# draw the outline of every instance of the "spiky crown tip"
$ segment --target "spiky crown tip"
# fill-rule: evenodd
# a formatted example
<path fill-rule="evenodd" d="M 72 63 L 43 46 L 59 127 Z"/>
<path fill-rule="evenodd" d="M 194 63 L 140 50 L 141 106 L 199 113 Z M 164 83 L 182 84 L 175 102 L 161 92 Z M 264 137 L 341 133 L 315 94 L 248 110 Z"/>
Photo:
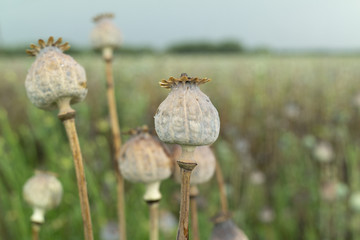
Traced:
<path fill-rule="evenodd" d="M 211 220 L 214 223 L 219 223 L 224 222 L 230 219 L 231 219 L 232 214 L 229 212 L 219 212 L 219 213 L 212 217 Z"/>
<path fill-rule="evenodd" d="M 102 19 L 109 18 L 107 19 L 112 19 L 114 18 L 114 14 L 112 13 L 102 13 L 104 14 L 100 14 L 96 16 L 93 18 L 93 22 L 95 22 L 95 23 L 101 20 Z"/>
<path fill-rule="evenodd" d="M 38 46 L 34 44 L 30 44 L 30 48 L 32 49 L 27 49 L 26 52 L 27 53 L 32 56 L 36 56 L 41 50 L 47 47 L 56 47 L 62 51 L 66 51 L 71 48 L 68 42 L 63 43 L 65 44 L 61 44 L 62 42 L 62 37 L 58 38 L 58 40 L 54 42 L 54 37 L 50 36 L 47 42 L 46 43 L 43 39 L 39 39 L 38 42 L 39 46 Z"/>
<path fill-rule="evenodd" d="M 164 79 L 160 82 L 159 83 L 161 87 L 169 89 L 170 88 L 174 85 L 180 83 L 180 82 L 184 83 L 188 82 L 189 83 L 194 83 L 198 85 L 203 84 L 210 81 L 210 79 L 208 78 L 189 77 L 187 77 L 189 76 L 185 73 L 182 73 L 180 77 L 181 78 L 177 78 L 171 77 L 167 80 Z"/>
<path fill-rule="evenodd" d="M 128 135 L 137 135 L 142 133 L 146 133 L 149 132 L 149 129 L 147 125 L 143 125 L 143 126 L 135 128 L 123 133 L 123 134 Z"/>
<path fill-rule="evenodd" d="M 54 176 L 54 177 L 58 177 L 59 175 L 57 173 L 49 171 L 39 169 L 35 169 L 35 175 L 42 174 Z"/>

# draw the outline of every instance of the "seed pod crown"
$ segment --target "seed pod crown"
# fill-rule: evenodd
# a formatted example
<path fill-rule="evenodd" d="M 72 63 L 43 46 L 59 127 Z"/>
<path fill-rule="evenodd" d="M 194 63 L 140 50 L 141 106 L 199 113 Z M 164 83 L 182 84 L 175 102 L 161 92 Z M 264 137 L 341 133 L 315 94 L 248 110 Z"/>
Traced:
<path fill-rule="evenodd" d="M 28 97 L 33 104 L 38 107 L 45 110 L 54 110 L 57 106 L 57 102 L 64 98 L 69 98 L 72 104 L 81 101 L 85 98 L 87 93 L 86 76 L 85 71 L 82 66 L 75 61 L 72 57 L 62 53 L 70 48 L 69 43 L 61 44 L 62 40 L 61 38 L 54 42 L 54 38 L 50 37 L 46 43 L 41 38 L 38 42 L 39 46 L 32 44 L 30 45 L 31 49 L 26 51 L 29 54 L 37 57 L 30 68 L 26 77 L 25 84 Z"/>
<path fill-rule="evenodd" d="M 114 18 L 114 14 L 110 13 L 103 13 L 101 14 L 100 14 L 96 16 L 93 18 L 93 22 L 97 23 L 104 19 L 112 19 Z"/>
<path fill-rule="evenodd" d="M 91 37 L 92 45 L 96 48 L 106 48 L 104 47 L 116 48 L 120 46 L 122 41 L 122 38 L 120 30 L 117 27 L 112 20 L 114 17 L 114 15 L 110 13 L 105 13 L 107 14 L 101 14 L 93 18 L 94 21 L 96 25 L 95 26 L 91 33 Z"/>
<path fill-rule="evenodd" d="M 172 165 L 171 161 L 163 146 L 161 144 L 155 137 L 149 134 L 147 128 L 130 131 L 130 133 L 134 134 L 123 146 L 120 154 L 119 165 L 121 172 L 125 179 L 134 182 L 151 183 L 149 182 L 159 181 L 167 178 L 171 175 Z"/>
<path fill-rule="evenodd" d="M 197 85 L 203 84 L 208 82 L 211 80 L 207 78 L 200 78 L 194 77 L 196 78 L 188 77 L 186 73 L 182 73 L 180 77 L 181 78 L 178 78 L 170 77 L 168 80 L 164 79 L 160 82 L 160 86 L 168 89 L 178 85 L 179 84 L 193 83 Z"/>
<path fill-rule="evenodd" d="M 217 138 L 219 134 L 220 125 L 220 121 L 218 113 L 208 97 L 199 89 L 198 85 L 210 81 L 206 78 L 191 78 L 184 74 L 183 73 L 179 79 L 171 77 L 167 80 L 161 80 L 160 85 L 165 88 L 170 88 L 171 90 L 168 96 L 160 105 L 155 115 L 155 128 L 159 137 L 163 142 L 194 146 L 209 145 L 213 143 Z"/>
<path fill-rule="evenodd" d="M 61 37 L 56 41 L 54 43 L 54 39 L 51 35 L 46 43 L 43 39 L 39 39 L 38 42 L 39 46 L 38 46 L 34 44 L 30 44 L 30 47 L 31 49 L 26 50 L 26 54 L 27 53 L 32 56 L 35 56 L 40 53 L 41 50 L 46 48 L 49 47 L 54 47 L 62 51 L 62 52 L 66 51 L 70 49 L 70 46 L 68 42 L 63 43 L 65 44 L 60 44 L 62 43 L 62 39 Z"/>

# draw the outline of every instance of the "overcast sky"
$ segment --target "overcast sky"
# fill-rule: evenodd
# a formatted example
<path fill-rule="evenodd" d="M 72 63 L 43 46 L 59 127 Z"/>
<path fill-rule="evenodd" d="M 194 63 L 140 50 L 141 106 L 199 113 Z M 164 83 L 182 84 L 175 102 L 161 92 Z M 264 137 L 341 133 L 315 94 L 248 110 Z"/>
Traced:
<path fill-rule="evenodd" d="M 46 38 L 51 35 L 55 37 L 61 36 L 72 45 L 90 46 L 89 34 L 93 26 L 92 17 L 100 13 L 111 12 L 115 13 L 115 21 L 123 33 L 124 43 L 132 45 L 148 45 L 162 48 L 172 43 L 180 42 L 184 40 L 201 40 L 218 41 L 222 39 L 238 39 L 247 46 L 251 47 L 263 45 L 279 49 L 360 49 L 360 0 L 215 0 L 103 0 L 99 1 L 71 0 L 50 1 L 38 0 L 0 0 L 0 46 L 28 44 L 35 41 L 39 38 Z"/>

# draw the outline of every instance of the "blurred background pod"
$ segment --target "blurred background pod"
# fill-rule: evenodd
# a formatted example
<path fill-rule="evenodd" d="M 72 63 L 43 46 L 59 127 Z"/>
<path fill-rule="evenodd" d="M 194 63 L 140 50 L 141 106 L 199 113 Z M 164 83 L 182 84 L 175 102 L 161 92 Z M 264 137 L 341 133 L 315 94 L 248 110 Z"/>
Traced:
<path fill-rule="evenodd" d="M 23 196 L 25 201 L 33 208 L 34 212 L 31 218 L 31 222 L 41 224 L 45 222 L 45 212 L 56 207 L 60 204 L 63 193 L 63 189 L 60 182 L 53 173 L 41 171 L 36 171 L 34 176 L 29 179 L 25 184 L 23 188 Z"/>
<path fill-rule="evenodd" d="M 131 182 L 138 182 L 147 184 L 163 180 L 171 176 L 172 168 L 172 164 L 167 152 L 159 140 L 150 134 L 147 127 L 143 127 L 130 131 L 131 136 L 129 140 L 123 145 L 118 163 L 119 163 L 119 167 L 125 179 Z"/>
<path fill-rule="evenodd" d="M 166 152 L 165 147 L 160 141 L 149 133 L 146 125 L 141 128 L 137 128 L 128 132 L 133 135 L 123 146 L 120 153 L 120 157 L 118 162 L 120 170 L 125 179 L 132 182 L 138 182 L 146 184 L 146 191 L 143 197 L 149 206 L 150 218 L 149 224 L 150 240 L 159 240 L 159 202 L 161 198 L 160 187 L 161 181 L 171 176 L 172 168 L 172 163 L 168 152 Z"/>
<path fill-rule="evenodd" d="M 117 222 L 109 221 L 110 222 L 106 222 L 102 227 L 100 233 L 100 240 L 118 240 L 120 235 L 118 227 L 118 223 Z"/>
<path fill-rule="evenodd" d="M 214 227 L 211 234 L 210 240 L 248 240 L 248 238 L 242 230 L 237 227 L 230 217 L 222 214 L 220 214 L 213 218 L 214 226 Z"/>
<path fill-rule="evenodd" d="M 191 174 L 190 183 L 191 185 L 195 185 L 204 183 L 210 180 L 214 174 L 216 165 L 216 159 L 214 154 L 210 146 L 204 145 L 206 146 L 200 146 L 195 148 L 193 157 L 197 165 L 194 169 Z M 172 158 L 175 163 L 175 167 L 173 176 L 178 183 L 181 183 L 180 168 L 175 162 L 180 158 L 182 151 L 180 145 L 174 145 L 172 152 Z"/>
<path fill-rule="evenodd" d="M 112 59 L 113 54 L 113 50 L 121 46 L 122 40 L 122 35 L 118 27 L 114 23 L 112 19 L 114 18 L 114 14 L 108 13 L 104 13 L 106 14 L 101 14 L 93 18 L 95 25 L 90 35 L 91 42 L 94 48 L 102 50 L 104 59 Z"/>

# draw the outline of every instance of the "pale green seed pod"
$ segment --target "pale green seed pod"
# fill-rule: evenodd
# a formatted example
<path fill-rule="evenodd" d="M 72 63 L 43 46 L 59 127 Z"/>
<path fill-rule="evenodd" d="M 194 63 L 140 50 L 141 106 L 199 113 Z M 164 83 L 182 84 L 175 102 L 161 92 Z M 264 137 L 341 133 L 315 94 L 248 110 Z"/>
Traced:
<path fill-rule="evenodd" d="M 92 31 L 90 36 L 93 47 L 102 49 L 105 48 L 112 48 L 112 49 L 120 47 L 120 46 L 122 42 L 122 36 L 120 31 L 117 26 L 116 26 L 112 20 L 114 16 L 112 15 L 114 14 L 102 14 L 97 16 L 93 19 L 96 25 Z"/>
<path fill-rule="evenodd" d="M 29 179 L 25 184 L 23 188 L 23 196 L 26 202 L 33 208 L 34 212 L 31 218 L 32 222 L 38 223 L 40 224 L 44 222 L 45 211 L 52 209 L 56 207 L 60 204 L 63 192 L 62 186 L 59 180 L 52 174 L 47 172 L 37 171 L 34 176 Z"/>
<path fill-rule="evenodd" d="M 168 80 L 164 80 L 159 84 L 163 87 L 172 89 L 171 90 L 168 96 L 160 105 L 155 116 L 155 128 L 158 135 L 161 140 L 166 143 L 173 143 L 183 145 L 195 146 L 210 145 L 218 138 L 220 127 L 220 121 L 218 112 L 211 102 L 209 98 L 199 89 L 198 85 L 209 81 L 209 79 L 190 78 L 186 74 L 182 74 L 180 78 L 176 79 L 172 77 Z"/>
<path fill-rule="evenodd" d="M 60 45 L 62 40 L 60 37 L 55 43 L 53 37 L 50 37 L 46 44 L 41 38 L 39 41 L 39 47 L 33 44 L 29 47 L 33 49 L 26 51 L 31 55 L 36 56 L 35 61 L 30 68 L 26 77 L 25 84 L 27 94 L 31 102 L 37 107 L 46 110 L 52 110 L 57 108 L 58 102 L 66 98 L 70 99 L 70 103 L 73 104 L 81 101 L 86 97 L 87 93 L 86 75 L 83 67 L 79 64 L 70 56 L 63 53 L 63 51 L 67 50 L 71 47 L 67 43 Z"/>

